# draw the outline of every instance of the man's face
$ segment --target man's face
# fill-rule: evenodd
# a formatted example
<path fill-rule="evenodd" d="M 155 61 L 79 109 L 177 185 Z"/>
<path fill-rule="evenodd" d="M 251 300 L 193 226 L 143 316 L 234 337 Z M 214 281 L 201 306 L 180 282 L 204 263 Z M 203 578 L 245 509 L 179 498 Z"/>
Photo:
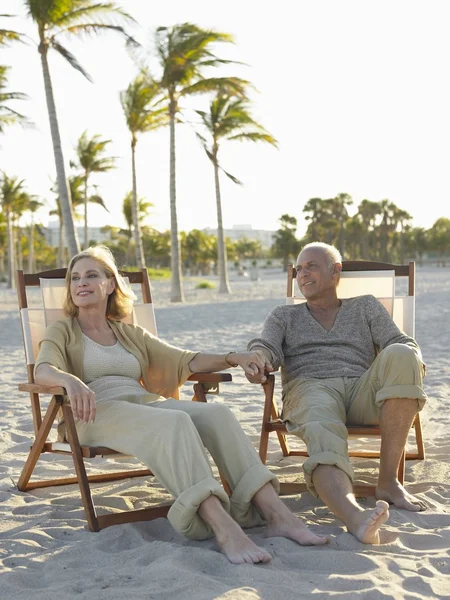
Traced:
<path fill-rule="evenodd" d="M 330 293 L 334 295 L 338 282 L 339 268 L 336 263 L 331 270 L 329 264 L 329 259 L 325 251 L 320 248 L 311 248 L 301 252 L 298 258 L 296 267 L 297 275 L 297 283 L 301 292 L 307 300 L 314 300 L 328 297 Z"/>

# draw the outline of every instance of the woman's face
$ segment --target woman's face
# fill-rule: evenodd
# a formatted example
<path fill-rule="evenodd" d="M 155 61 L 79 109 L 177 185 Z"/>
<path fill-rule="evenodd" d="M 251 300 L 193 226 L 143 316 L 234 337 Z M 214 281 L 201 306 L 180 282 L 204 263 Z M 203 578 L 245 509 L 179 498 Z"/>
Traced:
<path fill-rule="evenodd" d="M 73 303 L 80 309 L 85 309 L 100 308 L 104 307 L 105 311 L 108 297 L 115 288 L 115 282 L 114 278 L 108 278 L 99 262 L 92 258 L 82 258 L 74 264 L 71 275 L 70 290 Z"/>

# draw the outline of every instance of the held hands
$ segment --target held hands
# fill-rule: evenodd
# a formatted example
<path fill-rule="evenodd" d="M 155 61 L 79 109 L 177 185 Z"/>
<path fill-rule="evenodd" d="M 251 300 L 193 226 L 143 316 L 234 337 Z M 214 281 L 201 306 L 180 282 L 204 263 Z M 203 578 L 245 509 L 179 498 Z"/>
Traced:
<path fill-rule="evenodd" d="M 233 353 L 233 358 L 244 371 L 247 378 L 251 383 L 264 383 L 267 379 L 265 372 L 274 370 L 268 359 L 261 350 L 258 350 L 251 352 Z"/>
<path fill-rule="evenodd" d="M 90 423 L 95 420 L 96 412 L 96 407 L 95 394 L 89 387 L 76 377 L 72 376 L 64 382 L 64 383 L 73 413 L 75 420 L 79 420 L 86 423 Z"/>

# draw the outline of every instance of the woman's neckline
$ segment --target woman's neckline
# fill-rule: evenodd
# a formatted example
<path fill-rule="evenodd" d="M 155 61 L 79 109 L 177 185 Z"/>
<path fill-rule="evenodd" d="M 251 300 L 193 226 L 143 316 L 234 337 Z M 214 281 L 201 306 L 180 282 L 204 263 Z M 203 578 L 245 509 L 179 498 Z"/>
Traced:
<path fill-rule="evenodd" d="M 82 331 L 82 335 L 91 342 L 103 348 L 111 348 L 116 346 L 119 342 L 119 341 L 120 340 L 116 339 L 115 343 L 111 345 L 107 345 L 101 344 L 98 342 L 97 342 L 91 338 Z"/>

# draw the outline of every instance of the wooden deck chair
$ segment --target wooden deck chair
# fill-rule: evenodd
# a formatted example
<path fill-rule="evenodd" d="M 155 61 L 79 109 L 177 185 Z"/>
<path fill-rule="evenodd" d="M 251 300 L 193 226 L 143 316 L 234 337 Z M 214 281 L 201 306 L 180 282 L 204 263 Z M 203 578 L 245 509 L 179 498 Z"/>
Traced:
<path fill-rule="evenodd" d="M 139 469 L 90 475 L 86 473 L 85 459 L 91 459 L 97 456 L 115 458 L 123 456 L 111 449 L 104 447 L 81 446 L 78 439 L 75 423 L 70 405 L 64 398 L 65 388 L 41 386 L 34 383 L 34 365 L 38 350 L 39 342 L 42 338 L 47 325 L 63 316 L 62 301 L 64 294 L 66 269 L 58 269 L 34 274 L 24 274 L 22 270 L 17 271 L 17 289 L 26 360 L 28 383 L 19 384 L 19 390 L 30 393 L 35 439 L 17 484 L 18 490 L 23 491 L 52 486 L 59 486 L 78 483 L 89 529 L 95 532 L 109 526 L 124 523 L 155 519 L 167 515 L 171 504 L 104 515 L 97 515 L 90 488 L 90 483 L 105 482 L 143 476 L 151 476 L 152 472 L 147 469 Z M 132 284 L 139 284 L 143 303 L 136 303 L 132 315 L 123 321 L 139 324 L 157 336 L 156 324 L 149 279 L 146 269 L 142 269 L 138 272 L 121 272 L 122 276 Z M 72 455 L 76 476 L 40 481 L 31 481 L 30 479 L 37 462 L 42 453 L 52 453 Z M 192 374 L 189 380 L 195 382 L 193 400 L 206 402 L 206 393 L 218 393 L 220 382 L 231 381 L 231 374 L 227 373 Z M 63 413 L 68 443 L 49 441 L 49 435 L 55 423 L 59 410 Z M 29 307 L 27 292 L 28 287 L 41 287 L 43 307 Z M 40 394 L 48 394 L 52 396 L 44 416 L 42 416 Z M 222 483 L 229 494 L 230 492 L 228 485 L 221 475 Z"/>
<path fill-rule="evenodd" d="M 382 302 L 400 329 L 414 338 L 415 333 L 415 263 L 411 262 L 407 265 L 396 265 L 366 261 L 344 261 L 338 291 L 339 298 L 347 298 L 365 294 L 372 294 Z M 284 424 L 280 419 L 280 412 L 274 396 L 275 386 L 275 376 L 271 373 L 263 385 L 265 400 L 260 439 L 259 452 L 262 462 L 266 464 L 269 438 L 269 433 L 276 432 L 283 456 L 309 456 L 305 450 L 291 450 L 286 437 L 288 433 Z M 399 467 L 398 478 L 400 482 L 404 483 L 405 460 L 423 460 L 425 456 L 420 417 L 417 413 L 413 426 L 416 438 L 417 452 L 404 452 Z M 288 265 L 286 304 L 297 304 L 305 301 L 296 284 L 296 271 L 294 265 Z M 376 426 L 362 426 L 348 425 L 347 428 L 350 438 L 380 437 L 380 428 Z M 281 494 L 301 493 L 307 489 L 305 483 L 281 483 Z M 370 458 L 380 458 L 379 450 L 349 451 L 349 457 Z M 358 496 L 374 495 L 375 486 L 361 485 L 356 484 L 353 489 Z M 406 282 L 403 296 L 396 289 Z"/>

